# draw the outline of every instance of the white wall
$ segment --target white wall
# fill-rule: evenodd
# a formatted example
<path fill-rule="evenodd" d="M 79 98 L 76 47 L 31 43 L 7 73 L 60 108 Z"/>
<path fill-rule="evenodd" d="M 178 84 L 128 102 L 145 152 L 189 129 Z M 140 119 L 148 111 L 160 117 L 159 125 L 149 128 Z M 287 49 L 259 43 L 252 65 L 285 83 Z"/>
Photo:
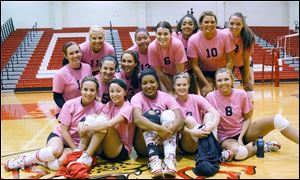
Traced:
<path fill-rule="evenodd" d="M 298 28 L 299 26 L 299 1 L 289 1 L 289 25 L 290 29 L 295 29 L 295 26 L 294 21 L 298 21 Z"/>
<path fill-rule="evenodd" d="M 14 1 L 1 1 L 1 25 L 11 16 L 13 19 L 15 28 L 28 28 L 33 26 L 34 22 L 38 22 L 38 28 L 52 28 L 73 27 L 88 27 L 94 25 L 109 26 L 109 21 L 112 21 L 113 26 L 155 26 L 159 21 L 164 20 L 169 21 L 172 25 L 176 25 L 176 20 L 179 20 L 191 8 L 193 8 L 194 14 L 198 21 L 201 11 L 208 10 L 215 12 L 218 18 L 218 25 L 223 26 L 225 22 L 231 14 L 237 11 L 242 12 L 247 18 L 247 23 L 251 26 L 287 26 L 290 24 L 294 27 L 293 23 L 295 19 L 299 19 L 299 2 L 271 1 L 181 1 L 162 1 L 158 2 L 154 1 L 77 1 Z"/>

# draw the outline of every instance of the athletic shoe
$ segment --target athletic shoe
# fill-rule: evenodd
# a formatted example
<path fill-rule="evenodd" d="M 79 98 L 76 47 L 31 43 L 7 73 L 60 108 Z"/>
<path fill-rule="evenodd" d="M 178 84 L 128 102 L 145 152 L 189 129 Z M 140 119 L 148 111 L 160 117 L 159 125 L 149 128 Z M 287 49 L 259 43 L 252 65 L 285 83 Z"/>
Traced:
<path fill-rule="evenodd" d="M 162 163 L 161 158 L 160 160 L 158 156 L 154 156 L 150 158 L 149 157 L 149 161 L 150 161 L 148 166 L 151 168 L 151 173 L 153 178 L 158 177 L 163 175 Z"/>
<path fill-rule="evenodd" d="M 78 162 L 88 165 L 90 167 L 91 167 L 93 159 L 93 158 L 84 151 L 81 156 L 81 157 L 76 160 L 76 162 Z"/>
<path fill-rule="evenodd" d="M 233 152 L 230 150 L 226 150 L 224 149 L 221 154 L 221 161 L 223 162 L 228 161 L 232 161 L 233 157 Z"/>
<path fill-rule="evenodd" d="M 176 163 L 176 159 L 172 158 L 165 158 L 164 161 L 165 166 L 164 169 L 164 173 L 165 175 L 175 177 L 176 175 L 176 166 L 175 168 Z"/>
<path fill-rule="evenodd" d="M 6 171 L 10 171 L 14 169 L 22 169 L 20 168 L 24 169 L 26 165 L 25 158 L 28 155 L 23 154 L 25 155 L 21 155 L 13 159 L 11 159 L 5 162 L 4 167 Z"/>
<path fill-rule="evenodd" d="M 266 143 L 265 141 L 264 150 L 266 152 L 277 151 L 278 150 L 282 147 L 281 146 L 278 142 L 274 141 L 267 141 Z"/>

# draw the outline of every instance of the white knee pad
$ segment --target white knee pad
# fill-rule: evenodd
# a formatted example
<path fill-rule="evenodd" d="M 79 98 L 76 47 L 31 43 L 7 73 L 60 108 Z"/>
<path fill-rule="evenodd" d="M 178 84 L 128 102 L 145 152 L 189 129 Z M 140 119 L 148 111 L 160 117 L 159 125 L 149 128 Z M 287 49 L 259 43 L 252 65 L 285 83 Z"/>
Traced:
<path fill-rule="evenodd" d="M 239 148 L 237 153 L 235 157 L 236 160 L 242 160 L 246 158 L 247 158 L 248 154 L 248 151 L 246 147 L 244 146 L 239 145 Z"/>
<path fill-rule="evenodd" d="M 106 116 L 102 115 L 98 115 L 95 119 L 95 122 L 99 121 L 103 122 L 104 121 L 108 121 L 108 118 Z"/>
<path fill-rule="evenodd" d="M 274 118 L 274 127 L 280 131 L 284 130 L 285 129 L 289 126 L 289 121 L 284 118 L 284 117 L 279 114 L 277 114 Z"/>
<path fill-rule="evenodd" d="M 52 170 L 58 170 L 60 166 L 58 161 L 56 158 L 55 160 L 47 162 L 47 167 Z"/>
<path fill-rule="evenodd" d="M 172 110 L 166 110 L 162 112 L 160 120 L 162 125 L 171 124 L 174 122 L 175 122 L 176 115 L 175 114 Z"/>
<path fill-rule="evenodd" d="M 93 124 L 95 122 L 96 118 L 94 116 L 88 115 L 87 115 L 85 119 L 84 124 L 89 125 Z"/>
<path fill-rule="evenodd" d="M 254 91 L 246 91 L 247 94 L 249 98 L 252 102 L 254 101 L 255 93 Z"/>

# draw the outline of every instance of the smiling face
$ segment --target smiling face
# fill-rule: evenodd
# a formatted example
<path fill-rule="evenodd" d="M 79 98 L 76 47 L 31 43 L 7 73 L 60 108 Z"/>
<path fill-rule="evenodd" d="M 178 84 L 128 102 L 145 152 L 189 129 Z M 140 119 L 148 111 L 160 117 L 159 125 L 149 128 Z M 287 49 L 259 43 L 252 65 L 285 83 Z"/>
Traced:
<path fill-rule="evenodd" d="M 109 87 L 109 92 L 110 98 L 114 103 L 117 107 L 118 106 L 122 105 L 125 100 L 126 95 L 126 91 L 120 86 L 116 83 L 111 83 Z"/>
<path fill-rule="evenodd" d="M 153 75 L 147 75 L 143 76 L 143 77 L 141 81 L 141 87 L 143 92 L 145 96 L 151 99 L 154 99 L 157 95 L 158 83 Z"/>
<path fill-rule="evenodd" d="M 114 61 L 109 60 L 105 60 L 105 62 L 104 60 L 100 69 L 101 77 L 102 81 L 106 83 L 110 82 L 114 77 L 115 73 L 115 67 L 116 65 Z"/>
<path fill-rule="evenodd" d="M 105 35 L 104 31 L 100 30 L 96 30 L 90 33 L 90 45 L 93 51 L 93 52 L 97 53 L 98 52 L 102 49 L 105 39 Z"/>
<path fill-rule="evenodd" d="M 242 28 L 244 27 L 244 24 L 241 18 L 237 16 L 233 16 L 235 15 L 231 16 L 230 20 L 229 21 L 229 28 L 232 33 L 235 37 L 240 37 Z"/>
<path fill-rule="evenodd" d="M 67 58 L 71 67 L 76 69 L 80 67 L 80 63 L 82 56 L 82 54 L 80 49 L 78 45 L 75 44 L 70 46 L 66 49 L 66 60 Z"/>
<path fill-rule="evenodd" d="M 192 34 L 195 28 L 194 22 L 193 22 L 192 18 L 188 17 L 185 17 L 182 22 L 181 28 L 182 30 L 182 32 L 185 36 L 190 37 Z"/>
<path fill-rule="evenodd" d="M 188 95 L 188 90 L 190 85 L 189 82 L 188 78 L 181 76 L 177 78 L 176 77 L 174 84 L 174 88 L 176 95 L 180 96 L 178 97 L 183 97 L 187 95 Z"/>
<path fill-rule="evenodd" d="M 134 68 L 138 65 L 136 61 L 135 63 L 134 57 L 131 54 L 127 53 L 126 53 L 122 55 L 121 63 L 121 67 L 122 69 L 125 73 L 125 74 L 129 75 L 133 72 Z"/>
<path fill-rule="evenodd" d="M 135 39 L 135 41 L 138 47 L 141 52 L 147 52 L 149 44 L 150 44 L 151 40 L 148 34 L 145 31 L 141 31 L 137 33 Z"/>
<path fill-rule="evenodd" d="M 159 27 L 156 32 L 156 37 L 157 41 L 160 45 L 161 47 L 166 48 L 169 46 L 171 39 L 171 34 L 169 29 L 167 28 Z"/>
<path fill-rule="evenodd" d="M 81 88 L 82 102 L 83 106 L 84 106 L 88 105 L 94 101 L 97 95 L 98 91 L 98 89 L 96 83 L 92 81 L 86 81 L 82 83 Z"/>
<path fill-rule="evenodd" d="M 227 71 L 223 72 L 217 73 L 216 78 L 216 86 L 219 91 L 225 96 L 226 96 L 230 95 L 232 90 L 233 80 L 230 73 Z"/>
<path fill-rule="evenodd" d="M 211 36 L 215 33 L 217 24 L 216 20 L 214 16 L 212 16 L 208 15 L 204 17 L 202 22 L 201 25 L 201 29 L 205 35 L 210 36 Z"/>

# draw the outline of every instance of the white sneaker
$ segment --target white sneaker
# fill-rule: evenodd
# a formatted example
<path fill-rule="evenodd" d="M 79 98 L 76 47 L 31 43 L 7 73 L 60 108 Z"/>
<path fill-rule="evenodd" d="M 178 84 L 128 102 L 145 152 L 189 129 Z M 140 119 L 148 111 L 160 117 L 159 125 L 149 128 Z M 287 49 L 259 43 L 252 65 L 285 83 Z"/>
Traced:
<path fill-rule="evenodd" d="M 153 178 L 158 177 L 163 175 L 162 163 L 161 158 L 160 160 L 158 156 L 154 156 L 148 159 L 150 160 L 149 165 L 151 169 L 151 173 Z"/>
<path fill-rule="evenodd" d="M 267 141 L 266 143 L 265 141 L 264 150 L 266 152 L 277 151 L 278 150 L 282 147 L 281 146 L 278 142 L 274 141 Z"/>
<path fill-rule="evenodd" d="M 90 167 L 91 167 L 93 159 L 93 158 L 84 151 L 81 156 L 81 157 L 76 160 L 76 162 L 78 162 L 88 165 Z"/>
<path fill-rule="evenodd" d="M 7 161 L 6 162 L 4 165 L 4 167 L 6 171 L 10 171 L 14 169 L 20 169 L 20 168 L 24 169 L 26 165 L 25 158 L 27 155 L 25 154 L 23 155 L 21 155 L 13 159 L 11 159 Z"/>
<path fill-rule="evenodd" d="M 172 158 L 165 158 L 164 161 L 165 166 L 164 170 L 164 174 L 170 176 L 175 177 L 176 175 L 176 159 Z"/>
<path fill-rule="evenodd" d="M 228 161 L 232 161 L 233 157 L 233 154 L 231 150 L 226 150 L 224 149 L 221 154 L 221 161 L 223 162 Z"/>

